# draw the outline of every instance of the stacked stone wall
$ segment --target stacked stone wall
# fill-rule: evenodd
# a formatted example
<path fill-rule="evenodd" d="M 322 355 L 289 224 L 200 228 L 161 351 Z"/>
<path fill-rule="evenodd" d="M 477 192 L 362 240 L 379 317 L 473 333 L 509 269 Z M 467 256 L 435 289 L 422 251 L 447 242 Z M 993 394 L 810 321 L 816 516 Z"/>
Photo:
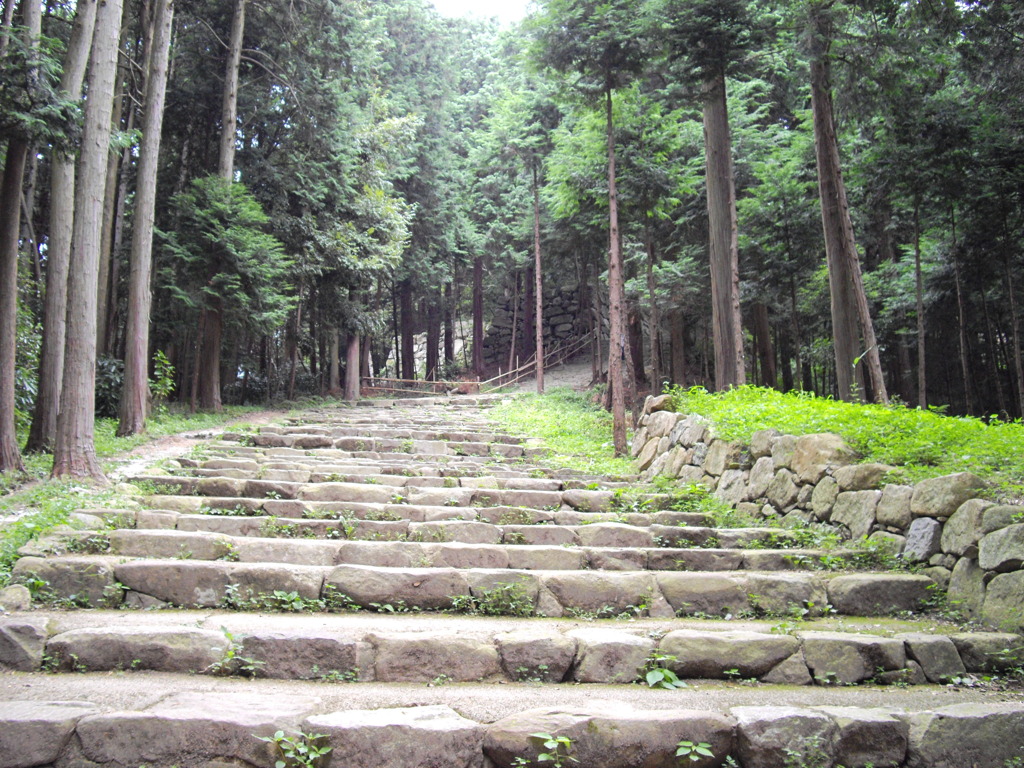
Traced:
<path fill-rule="evenodd" d="M 544 300 L 544 339 L 546 347 L 575 338 L 586 332 L 586 319 L 580 310 L 578 291 L 575 287 L 546 290 Z M 524 315 L 523 296 L 518 298 L 518 307 L 514 309 L 512 299 L 507 300 L 494 314 L 486 332 L 484 346 L 484 360 L 487 367 L 507 366 L 510 348 L 513 337 L 513 315 L 519 328 L 514 335 L 518 340 L 521 335 Z M 529 307 L 524 310 L 532 313 L 535 308 Z"/>
<path fill-rule="evenodd" d="M 668 396 L 647 398 L 631 450 L 643 477 L 667 476 L 685 483 L 701 483 L 722 500 L 750 516 L 784 524 L 824 523 L 834 526 L 854 540 L 867 539 L 923 566 L 927 575 L 947 589 L 949 601 L 966 616 L 1011 631 L 1024 630 L 1024 508 L 986 500 L 987 483 L 972 473 L 962 472 L 903 485 L 885 481 L 893 466 L 860 462 L 860 456 L 837 435 L 826 433 L 796 437 L 773 430 L 756 431 L 748 444 L 717 438 L 713 425 L 701 417 L 670 412 Z"/>

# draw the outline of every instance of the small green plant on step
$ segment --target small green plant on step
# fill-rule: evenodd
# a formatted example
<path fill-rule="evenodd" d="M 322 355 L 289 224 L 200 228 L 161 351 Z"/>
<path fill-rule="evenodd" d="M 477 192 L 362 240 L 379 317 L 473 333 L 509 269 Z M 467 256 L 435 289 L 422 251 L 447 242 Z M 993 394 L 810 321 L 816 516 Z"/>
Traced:
<path fill-rule="evenodd" d="M 819 736 L 814 736 L 806 739 L 802 749 L 784 748 L 785 755 L 784 768 L 827 768 L 833 764 L 823 745 L 823 739 Z M 873 768 L 868 763 L 864 768 Z M 843 768 L 841 765 L 834 768 Z"/>
<path fill-rule="evenodd" d="M 222 658 L 212 664 L 203 671 L 207 674 L 218 676 L 240 676 L 254 679 L 265 662 L 241 655 L 242 646 L 226 628 L 221 629 L 229 643 Z"/>
<path fill-rule="evenodd" d="M 572 754 L 573 741 L 567 736 L 556 736 L 546 733 L 535 733 L 530 735 L 531 738 L 540 740 L 544 751 L 539 753 L 537 757 L 537 763 L 550 763 L 553 768 L 564 768 L 571 763 L 579 762 Z"/>
<path fill-rule="evenodd" d="M 678 678 L 675 672 L 667 666 L 677 660 L 676 656 L 656 650 L 649 655 L 644 668 L 644 679 L 649 687 L 672 690 L 688 687 L 686 683 Z"/>
<path fill-rule="evenodd" d="M 698 762 L 704 757 L 714 758 L 715 756 L 711 749 L 711 744 L 704 742 L 697 743 L 687 740 L 681 740 L 677 745 L 675 756 L 681 761 Z"/>
<path fill-rule="evenodd" d="M 332 751 L 332 747 L 327 744 L 327 736 L 320 734 L 308 734 L 301 731 L 294 736 L 286 735 L 284 731 L 278 731 L 271 737 L 257 737 L 262 741 L 273 744 L 279 757 L 275 763 L 275 768 L 319 768 L 324 765 L 327 755 Z"/>
<path fill-rule="evenodd" d="M 518 582 L 496 584 L 492 589 L 482 589 L 475 595 L 455 595 L 451 597 L 452 611 L 477 615 L 504 616 L 532 616 L 534 611 L 534 601 L 524 585 Z"/>

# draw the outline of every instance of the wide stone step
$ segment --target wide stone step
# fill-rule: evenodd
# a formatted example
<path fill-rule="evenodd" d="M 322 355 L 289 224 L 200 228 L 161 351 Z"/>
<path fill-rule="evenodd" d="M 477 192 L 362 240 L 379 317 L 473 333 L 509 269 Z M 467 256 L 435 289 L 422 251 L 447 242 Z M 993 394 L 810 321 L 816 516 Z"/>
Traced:
<path fill-rule="evenodd" d="M 217 478 L 290 482 L 303 484 L 333 482 L 377 484 L 395 487 L 414 487 L 433 488 L 456 487 L 490 488 L 516 490 L 563 491 L 565 485 L 562 480 L 516 476 L 512 477 L 499 477 L 494 474 L 467 476 L 427 476 L 406 474 L 399 472 L 385 473 L 368 471 L 363 467 L 356 468 L 363 471 L 348 472 L 332 467 L 328 472 L 326 468 L 316 469 L 292 465 L 281 467 L 261 466 L 257 468 L 217 467 L 186 468 L 176 471 L 171 475 L 179 480 Z M 157 479 L 162 476 L 133 477 L 132 482 L 161 482 Z M 193 483 L 184 483 L 182 488 L 194 487 Z"/>
<path fill-rule="evenodd" d="M 212 525 L 201 531 L 182 529 L 182 524 L 215 522 L 204 516 L 178 517 L 179 529 L 121 529 L 108 532 L 80 532 L 56 534 L 24 548 L 22 554 L 37 555 L 71 552 L 108 552 L 114 555 L 139 558 L 173 558 L 304 565 L 328 565 L 351 564 L 390 567 L 438 567 L 543 570 L 769 571 L 808 570 L 827 562 L 834 571 L 843 563 L 855 563 L 856 551 L 816 550 L 723 549 L 597 545 L 581 545 L 581 538 L 590 535 L 599 542 L 600 526 L 585 526 L 578 529 L 556 526 L 497 526 L 471 521 L 417 523 L 364 521 L 333 523 L 322 521 L 283 522 L 265 517 L 257 529 L 243 527 L 254 518 L 227 518 L 216 522 L 234 524 L 239 535 L 230 535 Z M 644 531 L 616 525 L 630 532 Z"/>
<path fill-rule="evenodd" d="M 847 615 L 870 616 L 918 611 L 933 598 L 933 581 L 925 576 L 906 574 L 835 574 L 766 572 L 573 571 L 431 567 L 381 567 L 358 565 L 304 565 L 178 560 L 133 560 L 100 555 L 47 558 L 27 556 L 18 560 L 13 571 L 14 580 L 47 591 L 51 598 L 80 606 L 107 607 L 130 606 L 228 607 L 250 604 L 276 592 L 293 593 L 319 610 L 338 610 L 355 608 L 379 610 L 381 605 L 402 605 L 405 609 L 446 610 L 467 600 L 490 601 L 516 606 L 506 609 L 523 615 L 601 617 L 635 614 L 655 617 L 820 614 L 831 612 Z"/>
<path fill-rule="evenodd" d="M 329 434 L 292 433 L 280 434 L 261 432 L 252 434 L 226 433 L 220 438 L 225 441 L 237 441 L 250 446 L 266 448 L 321 449 L 336 449 L 355 452 L 398 452 L 408 454 L 483 456 L 497 456 L 509 459 L 538 454 L 516 442 L 452 440 L 444 439 L 401 439 L 377 436 L 371 433 L 334 437 Z"/>
<path fill-rule="evenodd" d="M 305 435 L 316 435 L 336 438 L 343 437 L 368 437 L 389 439 L 457 442 L 523 444 L 523 438 L 491 430 L 475 431 L 452 429 L 439 430 L 421 429 L 415 425 L 389 426 L 370 421 L 361 424 L 353 423 L 320 426 L 308 425 L 278 426 L 264 426 L 259 429 L 258 434 L 270 434 L 300 436 Z"/>
<path fill-rule="evenodd" d="M 345 482 L 332 480 L 328 482 L 294 482 L 283 480 L 253 479 L 225 477 L 190 477 L 147 475 L 133 477 L 131 481 L 157 493 L 147 499 L 154 506 L 161 503 L 161 496 L 180 495 L 221 499 L 236 498 L 247 502 L 263 500 L 292 500 L 308 502 L 341 502 L 383 504 L 409 503 L 413 505 L 479 507 L 505 506 L 555 510 L 568 509 L 586 512 L 616 511 L 621 499 L 612 491 L 580 489 L 566 490 L 548 490 L 523 488 L 489 487 L 492 481 L 499 486 L 508 484 L 493 478 L 482 478 L 480 484 L 469 478 L 447 478 L 439 484 L 406 486 L 389 483 Z M 634 503 L 623 509 L 641 509 L 652 512 L 661 511 L 669 500 L 663 494 L 637 494 Z M 198 500 L 195 507 L 202 506 L 204 502 Z"/>
<path fill-rule="evenodd" d="M 558 701 L 541 687 L 506 686 L 503 691 L 492 685 L 423 687 L 366 686 L 361 697 L 350 686 L 325 699 L 316 684 L 255 681 L 242 688 L 220 680 L 204 691 L 177 692 L 160 677 L 150 681 L 151 694 L 137 693 L 131 699 L 98 690 L 86 674 L 78 683 L 73 701 L 62 695 L 9 700 L 0 714 L 0 751 L 7 766 L 100 764 L 114 768 L 233 765 L 269 768 L 284 757 L 280 747 L 310 739 L 346 768 L 480 768 L 534 765 L 541 753 L 558 749 L 560 763 L 599 768 L 679 768 L 679 744 L 699 745 L 713 755 L 699 765 L 722 765 L 728 759 L 747 768 L 781 768 L 800 758 L 805 765 L 900 766 L 907 768 L 1000 767 L 1013 764 L 1024 732 L 1024 706 L 1017 702 L 941 704 L 935 701 L 902 711 L 872 709 L 869 697 L 847 696 L 852 705 L 751 705 L 717 698 L 703 707 L 672 692 L 652 692 L 636 704 L 590 694 L 586 686 L 567 702 L 560 687 Z M 546 748 L 539 732 L 562 740 Z M 499 718 L 480 716 L 495 709 L 505 713 Z"/>
<path fill-rule="evenodd" d="M 66 672 L 145 671 L 336 682 L 430 682 L 438 677 L 450 682 L 644 683 L 650 670 L 668 670 L 682 680 L 724 680 L 805 686 L 942 684 L 976 675 L 1006 674 L 1014 664 L 1005 651 L 1024 644 L 1020 636 L 1001 633 L 955 633 L 951 635 L 900 631 L 885 635 L 814 629 L 814 621 L 786 635 L 757 622 L 693 622 L 681 629 L 649 621 L 580 623 L 557 620 L 538 626 L 529 622 L 481 617 L 404 621 L 400 615 L 369 618 L 363 614 L 321 617 L 304 614 L 205 614 L 189 612 L 109 612 L 47 615 L 0 620 L 0 670 Z"/>

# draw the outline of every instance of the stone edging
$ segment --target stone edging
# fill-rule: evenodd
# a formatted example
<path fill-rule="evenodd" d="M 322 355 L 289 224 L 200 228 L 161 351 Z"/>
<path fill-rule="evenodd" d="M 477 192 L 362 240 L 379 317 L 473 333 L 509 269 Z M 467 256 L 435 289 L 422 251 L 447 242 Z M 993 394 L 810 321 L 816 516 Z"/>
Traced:
<path fill-rule="evenodd" d="M 783 522 L 821 522 L 844 528 L 853 539 L 867 538 L 880 543 L 912 561 L 927 564 L 925 573 L 948 590 L 948 597 L 965 616 L 1013 632 L 1024 631 L 1024 507 L 1001 505 L 979 498 L 987 486 L 983 480 L 968 472 L 927 479 L 912 486 L 882 483 L 891 466 L 857 462 L 859 457 L 838 435 L 826 433 L 798 437 L 771 430 L 755 431 L 749 445 L 719 439 L 707 419 L 668 411 L 669 399 L 665 396 L 647 398 L 632 444 L 632 453 L 644 477 L 665 476 L 706 485 L 716 496 L 751 516 Z"/>

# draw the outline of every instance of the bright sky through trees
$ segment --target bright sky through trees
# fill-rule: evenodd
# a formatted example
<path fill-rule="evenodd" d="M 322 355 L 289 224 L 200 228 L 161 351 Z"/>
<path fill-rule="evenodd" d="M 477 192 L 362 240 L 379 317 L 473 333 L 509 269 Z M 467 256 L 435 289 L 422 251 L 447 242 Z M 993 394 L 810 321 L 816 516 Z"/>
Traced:
<path fill-rule="evenodd" d="M 496 17 L 505 25 L 522 19 L 526 14 L 530 0 L 493 0 L 482 2 L 478 0 L 433 0 L 434 7 L 443 15 L 453 17 L 472 16 L 484 18 Z"/>

